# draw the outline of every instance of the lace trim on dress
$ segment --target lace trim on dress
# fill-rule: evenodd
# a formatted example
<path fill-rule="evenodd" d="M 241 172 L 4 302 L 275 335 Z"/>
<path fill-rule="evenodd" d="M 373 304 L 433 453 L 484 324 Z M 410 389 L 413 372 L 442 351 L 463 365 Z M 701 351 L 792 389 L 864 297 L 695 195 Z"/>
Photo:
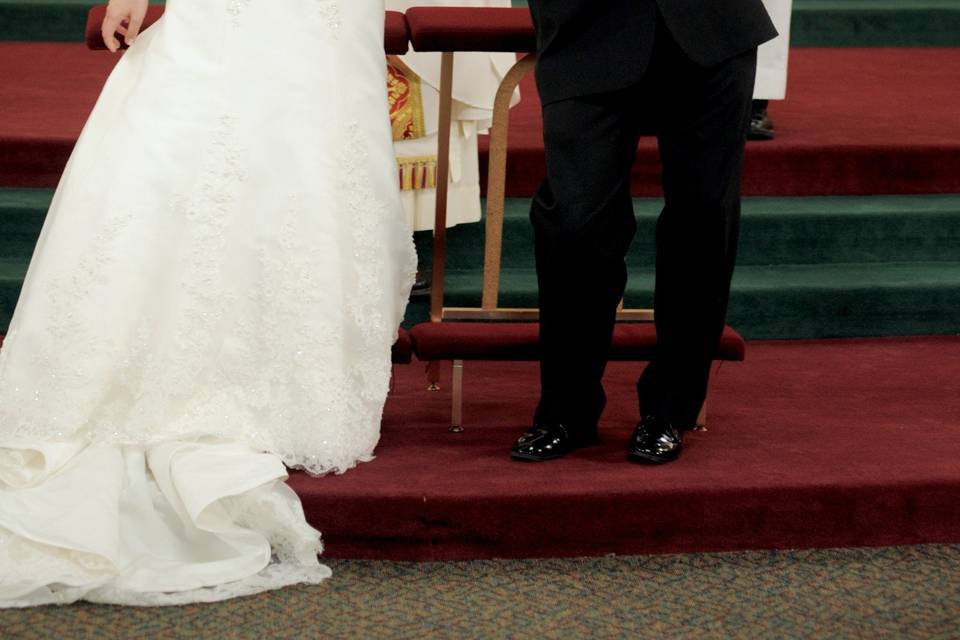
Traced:
<path fill-rule="evenodd" d="M 247 179 L 238 160 L 243 151 L 237 139 L 235 118 L 223 116 L 211 137 L 204 167 L 192 193 L 173 202 L 168 215 L 183 225 L 176 296 L 170 299 L 162 321 L 146 312 L 129 334 L 108 334 L 98 330 L 94 318 L 74 316 L 95 287 L 99 298 L 110 285 L 109 274 L 122 269 L 116 262 L 131 214 L 115 211 L 75 270 L 59 271 L 39 286 L 55 313 L 43 319 L 51 336 L 31 352 L 47 376 L 34 381 L 35 390 L 9 386 L 0 390 L 9 401 L 0 403 L 0 416 L 8 438 L 27 441 L 81 437 L 94 443 L 151 445 L 173 439 L 206 436 L 235 439 L 280 455 L 287 464 L 317 475 L 347 470 L 372 457 L 391 374 L 390 351 L 417 263 L 410 238 L 396 241 L 404 220 L 379 198 L 370 183 L 367 144 L 356 122 L 344 129 L 333 207 L 341 227 L 342 290 L 326 291 L 317 281 L 326 260 L 299 227 L 316 204 L 291 195 L 274 231 L 258 249 L 261 274 L 249 290 L 229 286 L 225 232 L 233 223 L 237 185 Z M 104 394 L 90 392 L 94 362 L 116 369 Z M 320 314 L 332 305 L 344 305 L 343 320 L 324 322 Z M 8 343 L 0 353 L 0 360 L 25 344 Z M 255 321 L 266 319 L 285 329 L 279 334 Z M 270 310 L 269 314 L 236 312 L 244 306 Z M 384 304 L 380 292 L 388 299 L 396 298 L 396 309 Z"/>
<path fill-rule="evenodd" d="M 410 240 L 400 264 L 383 255 L 385 247 L 376 241 L 384 229 L 392 229 L 399 219 L 392 219 L 391 209 L 379 199 L 369 184 L 365 168 L 368 163 L 368 151 L 359 125 L 354 122 L 346 126 L 345 143 L 339 162 L 338 195 L 337 210 L 350 227 L 351 243 L 342 256 L 355 274 L 356 289 L 344 292 L 346 306 L 352 321 L 343 325 L 343 334 L 338 338 L 345 344 L 351 345 L 347 379 L 327 383 L 343 390 L 330 417 L 356 429 L 356 433 L 376 434 L 365 453 L 353 461 L 323 460 L 320 456 L 304 454 L 295 450 L 278 452 L 289 466 L 303 469 L 315 475 L 331 472 L 342 473 L 360 462 L 369 461 L 378 437 L 383 407 L 389 388 L 391 372 L 390 350 L 397 334 L 396 319 L 400 317 L 416 270 L 416 257 Z M 387 316 L 378 298 L 363 293 L 394 286 L 400 284 L 400 309 L 391 317 Z M 384 270 L 386 263 L 391 265 L 396 281 Z"/>

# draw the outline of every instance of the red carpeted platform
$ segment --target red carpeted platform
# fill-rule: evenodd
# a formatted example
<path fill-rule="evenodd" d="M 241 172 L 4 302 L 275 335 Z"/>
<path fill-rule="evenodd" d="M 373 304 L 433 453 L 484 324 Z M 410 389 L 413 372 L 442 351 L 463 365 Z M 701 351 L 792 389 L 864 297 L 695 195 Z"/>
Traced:
<path fill-rule="evenodd" d="M 771 103 L 770 113 L 776 124 L 776 140 L 748 143 L 743 180 L 743 194 L 761 196 L 896 194 L 958 192 L 960 184 L 960 49 L 795 49 L 791 51 L 788 100 Z M 523 87 L 525 101 L 512 115 L 507 196 L 533 195 L 543 176 L 542 130 L 535 86 L 529 77 Z M 659 161 L 654 139 L 642 140 L 633 173 L 634 196 L 659 196 Z"/>
<path fill-rule="evenodd" d="M 837 341 L 751 343 L 746 363 L 724 365 L 715 381 L 709 432 L 690 434 L 682 460 L 669 466 L 651 467 L 628 463 L 623 448 L 636 416 L 632 393 L 635 365 L 613 364 L 606 379 L 610 402 L 603 426 L 604 444 L 551 463 L 527 464 L 508 460 L 507 449 L 533 410 L 537 378 L 534 364 L 469 363 L 466 372 L 466 434 L 447 434 L 448 393 L 427 393 L 420 365 L 398 368 L 377 459 L 342 476 L 319 478 L 295 475 L 292 480 L 312 522 L 324 532 L 328 556 L 427 560 L 440 559 L 675 552 L 764 548 L 881 545 L 960 541 L 960 398 L 956 377 L 960 367 L 960 337 Z"/>
<path fill-rule="evenodd" d="M 748 195 L 788 195 L 959 192 L 960 182 L 960 49 L 896 49 L 797 49 L 792 52 L 789 100 L 773 104 L 772 111 L 779 134 L 774 142 L 750 143 L 743 188 Z M 87 51 L 82 44 L 0 42 L 0 186 L 54 187 L 84 121 L 115 58 L 108 53 Z M 542 151 L 537 99 L 531 80 L 524 85 L 524 101 L 513 115 L 508 195 L 529 196 L 542 178 Z M 656 152 L 651 140 L 642 144 L 633 184 L 637 196 L 658 193 Z"/>

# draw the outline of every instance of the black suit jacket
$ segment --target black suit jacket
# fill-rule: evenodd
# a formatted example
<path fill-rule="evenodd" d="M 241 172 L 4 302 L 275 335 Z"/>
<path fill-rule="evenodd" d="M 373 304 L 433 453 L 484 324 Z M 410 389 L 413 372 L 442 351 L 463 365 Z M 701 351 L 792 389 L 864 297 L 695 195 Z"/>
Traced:
<path fill-rule="evenodd" d="M 617 90 L 639 82 L 649 62 L 659 12 L 673 37 L 688 56 L 699 65 L 712 66 L 775 37 L 777 33 L 760 0 L 528 0 L 537 33 L 538 51 L 537 81 L 542 100 L 547 103 L 572 97 Z"/>

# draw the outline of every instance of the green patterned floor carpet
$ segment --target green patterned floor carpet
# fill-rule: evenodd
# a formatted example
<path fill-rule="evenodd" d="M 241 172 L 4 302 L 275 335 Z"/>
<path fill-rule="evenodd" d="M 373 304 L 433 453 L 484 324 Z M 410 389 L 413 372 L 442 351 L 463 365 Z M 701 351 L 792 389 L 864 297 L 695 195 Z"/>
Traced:
<path fill-rule="evenodd" d="M 534 561 L 492 561 L 426 564 L 347 561 L 331 561 L 335 577 L 320 587 L 300 587 L 219 604 L 159 609 L 136 609 L 87 605 L 0 612 L 0 635 L 4 640 L 96 638 L 213 638 L 225 640 L 245 638 L 672 638 L 853 638 L 960 639 L 960 546 L 925 545 L 916 547 L 711 554 Z"/>

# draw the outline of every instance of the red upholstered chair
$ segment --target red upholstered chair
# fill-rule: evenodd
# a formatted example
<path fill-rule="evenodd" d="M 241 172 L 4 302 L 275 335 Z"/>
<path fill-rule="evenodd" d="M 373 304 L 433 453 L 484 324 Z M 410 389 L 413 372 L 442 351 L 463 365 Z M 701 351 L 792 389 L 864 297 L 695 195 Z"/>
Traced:
<path fill-rule="evenodd" d="M 405 17 L 402 12 L 388 11 L 385 16 L 385 53 L 393 55 L 401 55 L 407 52 L 409 45 L 409 36 Z M 106 5 L 100 5 L 89 9 L 85 33 L 85 37 L 88 48 L 96 50 L 106 49 L 101 32 L 101 25 L 106 13 Z M 142 28 L 145 29 L 156 22 L 163 15 L 164 6 L 150 5 Z"/>
<path fill-rule="evenodd" d="M 411 330 L 415 351 L 419 358 L 432 363 L 428 373 L 433 389 L 439 378 L 438 362 L 449 360 L 453 362 L 451 431 L 462 431 L 463 365 L 466 360 L 525 361 L 539 359 L 537 309 L 500 308 L 498 301 L 499 295 L 510 99 L 520 82 L 535 66 L 535 37 L 529 11 L 525 9 L 418 7 L 406 12 L 411 42 L 415 51 L 442 52 L 437 180 L 431 322 L 418 325 Z M 444 307 L 447 195 L 454 56 L 455 51 L 517 52 L 525 54 L 506 75 L 496 97 L 490 143 L 482 300 L 479 308 Z M 620 309 L 614 335 L 611 360 L 642 361 L 651 358 L 656 341 L 652 309 Z M 728 326 L 724 331 L 717 359 L 743 361 L 745 353 L 744 340 Z M 698 421 L 703 426 L 706 418 L 705 410 Z"/>

